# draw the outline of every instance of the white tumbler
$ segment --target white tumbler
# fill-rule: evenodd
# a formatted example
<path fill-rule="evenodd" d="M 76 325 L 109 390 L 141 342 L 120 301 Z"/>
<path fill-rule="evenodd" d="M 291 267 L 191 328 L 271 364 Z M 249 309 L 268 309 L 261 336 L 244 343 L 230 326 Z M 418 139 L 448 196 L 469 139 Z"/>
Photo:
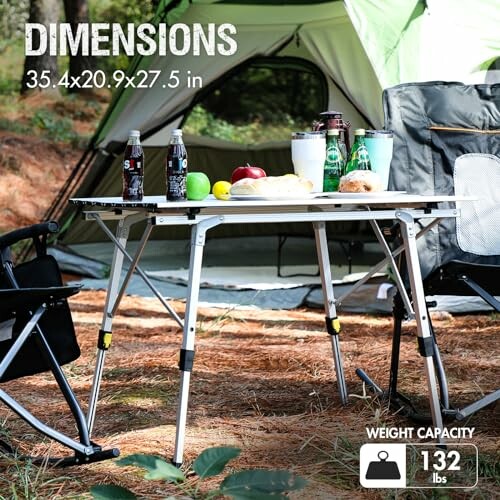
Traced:
<path fill-rule="evenodd" d="M 313 184 L 313 192 L 323 192 L 323 186 L 324 164 L 326 156 L 326 140 L 324 131 L 312 131 L 310 132 L 296 132 L 292 133 L 291 148 L 292 161 L 294 169 L 294 173 L 299 176 L 310 180 Z"/>

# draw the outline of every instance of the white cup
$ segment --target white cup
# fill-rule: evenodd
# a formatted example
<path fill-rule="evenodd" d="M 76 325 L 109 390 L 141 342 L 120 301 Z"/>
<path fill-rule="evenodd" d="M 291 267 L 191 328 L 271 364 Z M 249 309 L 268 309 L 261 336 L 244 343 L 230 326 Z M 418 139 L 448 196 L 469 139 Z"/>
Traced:
<path fill-rule="evenodd" d="M 292 133 L 291 148 L 292 161 L 295 174 L 309 180 L 313 183 L 313 192 L 323 192 L 323 186 L 324 164 L 326 156 L 326 140 L 324 131 L 315 131 L 313 132 L 296 132 Z"/>

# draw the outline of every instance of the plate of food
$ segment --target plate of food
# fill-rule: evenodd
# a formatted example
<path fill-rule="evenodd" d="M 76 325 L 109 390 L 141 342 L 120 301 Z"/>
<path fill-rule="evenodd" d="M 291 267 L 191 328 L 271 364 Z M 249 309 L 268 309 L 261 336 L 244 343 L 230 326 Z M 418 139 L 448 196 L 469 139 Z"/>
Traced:
<path fill-rule="evenodd" d="M 324 193 L 322 196 L 334 198 L 361 198 L 384 197 L 395 196 L 405 194 L 407 191 L 393 191 L 383 190 L 384 187 L 378 174 L 369 170 L 354 170 L 341 177 L 338 192 Z"/>
<path fill-rule="evenodd" d="M 312 193 L 313 185 L 311 181 L 294 175 L 285 175 L 281 176 L 268 176 L 257 178 L 244 178 L 232 184 L 230 191 L 231 200 L 273 201 L 276 200 L 288 200 L 293 199 L 297 200 L 314 198 L 318 193 Z"/>

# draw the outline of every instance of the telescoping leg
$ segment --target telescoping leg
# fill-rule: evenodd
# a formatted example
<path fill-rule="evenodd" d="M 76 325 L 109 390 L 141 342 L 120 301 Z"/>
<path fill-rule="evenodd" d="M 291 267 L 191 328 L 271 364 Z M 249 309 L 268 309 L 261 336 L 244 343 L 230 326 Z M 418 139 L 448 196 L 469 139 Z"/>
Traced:
<path fill-rule="evenodd" d="M 193 225 L 191 235 L 191 243 L 187 301 L 184 321 L 183 338 L 179 361 L 180 377 L 180 385 L 176 423 L 176 433 L 174 453 L 172 463 L 179 468 L 182 464 L 186 429 L 191 371 L 193 367 L 197 312 L 203 254 L 207 230 L 221 223 L 224 219 L 215 217 Z"/>
<path fill-rule="evenodd" d="M 419 260 L 415 236 L 415 226 L 413 217 L 410 213 L 403 211 L 399 211 L 396 215 L 401 222 L 401 227 L 405 250 L 405 254 L 409 277 L 417 326 L 417 331 L 419 347 L 419 351 L 424 361 L 424 366 L 427 380 L 430 408 L 434 427 L 442 430 L 443 424 L 433 358 L 434 350 L 434 343 L 431 331 L 425 299 Z M 442 443 L 442 438 L 437 440 Z"/>
<path fill-rule="evenodd" d="M 123 266 L 124 256 L 122 252 L 115 245 L 113 256 L 107 293 L 102 321 L 98 339 L 96 362 L 87 415 L 87 423 L 90 434 L 92 432 L 103 371 L 106 354 L 111 344 L 112 332 L 113 309 L 117 298 L 120 284 L 120 279 Z M 122 246 L 126 246 L 129 234 L 130 225 L 123 219 L 118 222 L 116 233 L 117 240 Z"/>
<path fill-rule="evenodd" d="M 339 393 L 342 405 L 346 405 L 348 401 L 348 396 L 344 373 L 339 341 L 340 327 L 340 323 L 337 317 L 332 281 L 325 222 L 315 222 L 313 225 L 315 234 L 316 246 L 322 286 L 326 325 L 327 331 L 330 336 L 332 344 L 333 355 Z"/>

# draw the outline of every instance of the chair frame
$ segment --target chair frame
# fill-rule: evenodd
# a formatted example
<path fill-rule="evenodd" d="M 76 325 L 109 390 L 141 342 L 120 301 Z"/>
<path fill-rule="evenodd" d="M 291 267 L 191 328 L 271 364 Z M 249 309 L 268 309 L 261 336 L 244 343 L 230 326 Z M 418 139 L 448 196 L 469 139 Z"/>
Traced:
<path fill-rule="evenodd" d="M 478 156 L 500 156 L 500 130 L 498 98 L 500 94 L 500 86 L 483 84 L 477 85 L 438 81 L 401 84 L 383 91 L 383 103 L 386 128 L 394 131 L 394 150 L 389 181 L 389 189 L 421 193 L 455 194 L 455 171 L 457 159 L 472 154 Z M 425 295 L 455 294 L 460 296 L 475 295 L 480 297 L 499 313 L 500 303 L 494 295 L 500 295 L 500 281 L 493 278 L 500 275 L 500 254 L 486 255 L 463 250 L 458 240 L 456 219 L 445 219 L 433 233 L 428 232 L 421 244 L 427 250 L 421 256 Z M 418 421 L 428 422 L 429 418 L 416 411 L 411 401 L 397 391 L 402 324 L 407 314 L 400 295 L 395 294 L 393 311 L 394 322 L 389 383 L 389 387 L 385 392 L 361 369 L 357 369 L 358 376 L 379 395 L 388 398 L 394 408 Z M 432 358 L 439 387 L 442 418 L 462 420 L 500 398 L 500 389 L 461 409 L 454 408 L 450 405 L 447 379 L 428 309 L 432 304 L 426 303 L 431 335 L 424 344 L 419 338 L 419 355 Z M 400 229 L 395 227 L 390 236 L 397 237 Z"/>
<path fill-rule="evenodd" d="M 61 466 L 85 464 L 119 456 L 119 450 L 115 448 L 107 450 L 92 442 L 85 415 L 62 370 L 39 324 L 40 319 L 52 308 L 69 297 L 79 292 L 81 286 L 64 286 L 41 288 L 21 288 L 16 280 L 10 247 L 17 242 L 32 238 L 38 255 L 45 255 L 47 235 L 58 232 L 58 225 L 54 220 L 24 228 L 0 236 L 0 258 L 4 273 L 13 288 L 0 290 L 0 297 L 3 307 L 15 308 L 25 303 L 30 309 L 30 318 L 8 350 L 0 362 L 0 377 L 1 379 L 22 347 L 30 337 L 34 340 L 44 359 L 48 365 L 69 408 L 76 424 L 78 432 L 78 440 L 74 439 L 42 422 L 0 387 L 0 400 L 30 425 L 42 434 L 73 450 L 74 456 L 60 458 L 50 458 L 49 461 Z M 9 454 L 13 454 L 18 458 L 27 458 L 35 462 L 41 462 L 48 459 L 41 457 L 31 457 L 17 456 L 14 449 L 4 441 L 0 442 Z"/>

